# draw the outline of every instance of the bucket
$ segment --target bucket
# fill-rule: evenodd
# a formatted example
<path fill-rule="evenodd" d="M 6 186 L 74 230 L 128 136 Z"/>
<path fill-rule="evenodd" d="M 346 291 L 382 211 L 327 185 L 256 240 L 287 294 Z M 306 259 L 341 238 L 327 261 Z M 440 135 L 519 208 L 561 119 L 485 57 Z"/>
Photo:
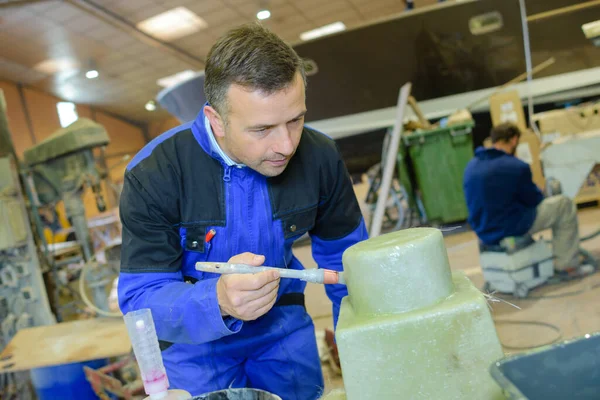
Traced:
<path fill-rule="evenodd" d="M 258 389 L 246 388 L 240 388 L 238 389 L 229 389 L 208 393 L 194 397 L 190 400 L 283 400 L 278 396 Z"/>
<path fill-rule="evenodd" d="M 83 367 L 87 366 L 93 369 L 98 369 L 108 364 L 106 359 L 97 360 L 53 366 L 36 368 L 30 371 L 31 379 L 39 400 L 96 400 L 98 399 L 86 377 Z"/>

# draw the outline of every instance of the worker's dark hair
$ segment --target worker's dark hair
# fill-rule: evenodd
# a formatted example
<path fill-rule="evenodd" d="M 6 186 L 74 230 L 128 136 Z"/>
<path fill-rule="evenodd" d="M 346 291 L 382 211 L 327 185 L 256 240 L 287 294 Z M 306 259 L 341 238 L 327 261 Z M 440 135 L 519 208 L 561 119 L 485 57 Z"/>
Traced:
<path fill-rule="evenodd" d="M 508 142 L 514 137 L 520 137 L 521 135 L 520 129 L 513 123 L 506 122 L 492 128 L 490 135 L 492 143 L 503 142 Z"/>
<path fill-rule="evenodd" d="M 229 31 L 216 42 L 209 52 L 206 63 L 204 89 L 207 100 L 224 118 L 227 111 L 227 92 L 231 84 L 241 85 L 251 90 L 259 90 L 265 93 L 270 94 L 285 88 L 293 82 L 295 74 L 299 71 L 306 86 L 306 76 L 303 61 L 294 50 L 279 37 L 258 23 L 253 23 L 240 26 Z"/>

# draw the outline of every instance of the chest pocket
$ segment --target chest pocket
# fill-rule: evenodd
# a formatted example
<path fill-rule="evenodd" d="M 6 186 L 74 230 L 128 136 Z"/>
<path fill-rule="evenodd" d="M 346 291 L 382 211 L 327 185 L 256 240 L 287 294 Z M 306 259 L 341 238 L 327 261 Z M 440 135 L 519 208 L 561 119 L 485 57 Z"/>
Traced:
<path fill-rule="evenodd" d="M 284 236 L 285 239 L 301 235 L 313 229 L 316 223 L 317 213 L 317 205 L 313 206 L 313 207 L 285 215 L 281 218 L 283 226 Z"/>
<path fill-rule="evenodd" d="M 196 225 L 185 226 L 180 228 L 181 245 L 184 251 L 199 253 L 206 253 L 207 247 L 205 241 L 207 230 L 207 225 Z"/>
<path fill-rule="evenodd" d="M 204 273 L 195 270 L 195 263 L 207 261 L 211 249 L 212 243 L 206 241 L 206 236 L 210 231 L 210 226 L 201 224 L 196 224 L 180 227 L 180 231 L 181 245 L 184 252 L 183 256 L 182 271 L 184 275 L 184 281 L 192 284 L 205 277 Z"/>

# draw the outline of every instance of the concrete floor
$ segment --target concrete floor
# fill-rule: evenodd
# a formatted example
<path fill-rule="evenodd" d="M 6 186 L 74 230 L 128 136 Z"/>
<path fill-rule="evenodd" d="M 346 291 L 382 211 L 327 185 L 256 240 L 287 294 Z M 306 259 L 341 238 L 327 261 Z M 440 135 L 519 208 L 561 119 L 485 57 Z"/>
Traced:
<path fill-rule="evenodd" d="M 502 302 L 494 302 L 490 303 L 498 334 L 507 355 L 516 353 L 559 340 L 564 340 L 600 330 L 600 307 L 598 300 L 600 293 L 600 272 L 584 279 L 558 285 L 542 286 L 531 291 L 528 298 L 519 300 L 509 295 L 496 295 L 521 309 Z M 445 241 L 452 270 L 463 270 L 478 288 L 483 288 L 484 281 L 479 264 L 479 258 L 476 235 L 470 231 L 446 236 Z M 325 294 L 324 288 L 320 285 L 308 284 L 306 292 L 307 310 L 314 320 L 318 337 L 322 336 L 325 328 L 333 328 L 331 303 Z M 587 208 L 579 211 L 580 235 L 586 235 L 600 228 L 600 208 Z M 325 363 L 323 367 L 326 381 L 326 394 L 330 390 L 342 386 L 342 379 Z M 312 268 L 317 266 L 312 258 L 309 244 L 294 248 L 294 253 L 307 268 Z M 600 259 L 600 236 L 586 242 L 581 245 Z M 364 188 L 358 188 L 359 199 L 363 199 Z M 551 238 L 550 232 L 543 232 L 544 238 Z"/>

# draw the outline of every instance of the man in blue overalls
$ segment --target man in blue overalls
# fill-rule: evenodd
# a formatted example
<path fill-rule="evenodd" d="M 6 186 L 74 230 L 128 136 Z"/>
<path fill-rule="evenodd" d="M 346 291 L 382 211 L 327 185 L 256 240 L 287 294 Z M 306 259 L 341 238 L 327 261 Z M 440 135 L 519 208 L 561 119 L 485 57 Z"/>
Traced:
<path fill-rule="evenodd" d="M 208 55 L 205 72 L 205 92 L 208 101 L 195 120 L 164 133 L 145 146 L 127 167 L 120 206 L 123 229 L 121 272 L 118 286 L 120 307 L 123 313 L 142 308 L 151 308 L 171 387 L 184 389 L 195 395 L 227 388 L 250 387 L 266 390 L 288 400 L 317 399 L 324 387 L 313 324 L 304 307 L 305 281 L 280 278 L 273 271 L 247 275 L 217 275 L 195 271 L 194 264 L 199 261 L 226 261 L 295 269 L 304 269 L 291 250 L 293 242 L 308 232 L 311 238 L 313 257 L 320 268 L 342 270 L 342 254 L 348 247 L 368 237 L 349 175 L 334 141 L 319 132 L 304 126 L 306 78 L 302 61 L 291 47 L 263 27 L 252 25 L 231 30 L 215 44 Z M 348 294 L 344 285 L 327 285 L 325 289 L 332 302 L 334 326 L 337 322 L 341 298 Z"/>

